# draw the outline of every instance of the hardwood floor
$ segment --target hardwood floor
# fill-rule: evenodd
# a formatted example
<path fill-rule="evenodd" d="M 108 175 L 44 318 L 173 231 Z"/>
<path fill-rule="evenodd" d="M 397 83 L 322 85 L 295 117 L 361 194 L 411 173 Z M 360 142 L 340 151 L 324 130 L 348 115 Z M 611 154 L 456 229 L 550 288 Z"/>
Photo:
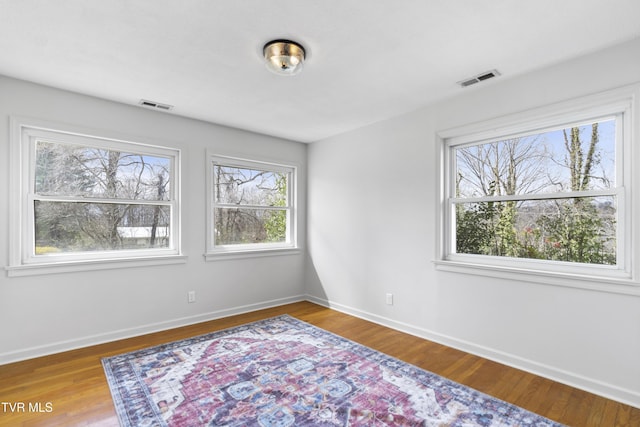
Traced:
<path fill-rule="evenodd" d="M 72 351 L 6 365 L 0 366 L 0 403 L 0 426 L 118 426 L 117 419 L 100 358 L 210 332 L 285 313 L 420 367 L 570 426 L 640 426 L 640 409 L 635 408 L 447 347 L 387 328 L 307 302 L 302 302 L 278 307 Z M 29 411 L 29 403 L 34 408 L 41 412 Z M 25 404 L 25 411 L 21 410 L 20 404 Z"/>

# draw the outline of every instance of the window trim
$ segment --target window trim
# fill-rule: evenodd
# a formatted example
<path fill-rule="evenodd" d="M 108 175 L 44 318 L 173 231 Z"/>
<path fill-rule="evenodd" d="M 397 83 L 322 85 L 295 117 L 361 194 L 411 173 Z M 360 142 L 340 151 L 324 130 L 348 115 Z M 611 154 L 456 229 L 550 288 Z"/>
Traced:
<path fill-rule="evenodd" d="M 21 116 L 10 116 L 10 195 L 11 205 L 9 221 L 11 226 L 9 240 L 10 263 L 5 268 L 9 277 L 68 272 L 98 270 L 114 268 L 134 267 L 185 262 L 186 258 L 181 252 L 180 223 L 180 157 L 181 153 L 179 149 L 162 146 L 133 137 Z M 170 158 L 172 162 L 171 176 L 172 180 L 170 205 L 172 216 L 169 248 L 73 253 L 42 257 L 36 257 L 33 253 L 33 245 L 29 243 L 34 239 L 33 201 L 38 197 L 34 193 L 33 182 L 35 174 L 35 148 L 31 142 L 32 138 L 42 137 L 65 144 L 79 144 L 107 149 L 117 147 L 142 154 L 157 155 Z"/>
<path fill-rule="evenodd" d="M 634 227 L 631 220 L 632 214 L 640 212 L 640 174 L 631 166 L 638 163 L 640 150 L 634 148 L 634 142 L 639 136 L 640 121 L 639 117 L 640 83 L 497 118 L 440 131 L 436 135 L 438 167 L 437 216 L 437 242 L 435 266 L 439 270 L 563 286 L 635 295 L 640 296 L 640 284 L 638 280 L 638 257 L 639 227 Z M 615 116 L 622 115 L 622 128 L 616 131 L 624 137 L 618 139 L 617 152 L 622 153 L 620 165 L 616 164 L 616 182 L 619 211 L 618 235 L 624 237 L 624 242 L 618 245 L 621 261 L 618 266 L 592 265 L 551 261 L 452 253 L 452 242 L 455 237 L 451 216 L 453 203 L 450 202 L 454 161 L 451 157 L 452 147 L 474 142 L 489 141 L 513 135 L 556 127 L 563 123 L 573 123 L 600 117 Z"/>
<path fill-rule="evenodd" d="M 298 246 L 297 227 L 298 220 L 297 215 L 297 166 L 263 159 L 248 159 L 244 157 L 221 155 L 208 149 L 206 159 L 206 172 L 207 176 L 206 189 L 206 246 L 204 255 L 205 261 L 213 261 L 220 260 L 297 254 L 301 251 Z M 217 163 L 225 166 L 250 168 L 254 169 L 288 173 L 290 178 L 287 184 L 288 211 L 287 220 L 287 241 L 283 243 L 261 243 L 247 244 L 215 245 L 215 233 L 214 226 L 215 222 L 214 181 L 214 167 Z"/>

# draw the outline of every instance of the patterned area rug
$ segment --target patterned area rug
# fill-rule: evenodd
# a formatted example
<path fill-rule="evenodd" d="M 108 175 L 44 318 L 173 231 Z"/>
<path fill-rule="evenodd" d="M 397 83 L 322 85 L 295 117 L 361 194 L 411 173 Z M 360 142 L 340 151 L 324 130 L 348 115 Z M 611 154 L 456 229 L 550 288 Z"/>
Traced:
<path fill-rule="evenodd" d="M 260 426 L 264 427 L 305 426 L 527 426 L 544 427 L 561 425 L 523 409 L 491 397 L 286 315 L 180 341 L 104 359 L 103 364 L 120 421 L 123 426 Z"/>

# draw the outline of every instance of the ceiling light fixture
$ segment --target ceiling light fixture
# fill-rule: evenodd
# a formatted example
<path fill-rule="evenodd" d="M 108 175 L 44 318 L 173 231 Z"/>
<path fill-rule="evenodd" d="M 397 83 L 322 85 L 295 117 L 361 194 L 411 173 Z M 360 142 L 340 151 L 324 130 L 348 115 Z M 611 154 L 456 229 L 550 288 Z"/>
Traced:
<path fill-rule="evenodd" d="M 263 49 L 263 53 L 266 63 L 268 69 L 277 74 L 282 75 L 293 75 L 299 73 L 302 69 L 305 57 L 305 49 L 299 44 L 292 41 L 279 39 L 268 42 Z"/>

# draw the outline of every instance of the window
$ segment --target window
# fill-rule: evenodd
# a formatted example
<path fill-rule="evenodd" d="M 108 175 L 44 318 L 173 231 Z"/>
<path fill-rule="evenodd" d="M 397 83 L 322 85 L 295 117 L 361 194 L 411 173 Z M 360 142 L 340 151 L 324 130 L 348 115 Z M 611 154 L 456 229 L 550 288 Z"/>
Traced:
<path fill-rule="evenodd" d="M 93 136 L 68 129 L 60 130 L 31 121 L 14 119 L 13 152 L 21 171 L 15 174 L 15 196 L 19 207 L 13 215 L 14 241 L 11 270 L 30 266 L 37 267 L 78 263 L 133 260 L 163 256 L 179 255 L 179 229 L 178 182 L 179 150 Z"/>
<path fill-rule="evenodd" d="M 472 126 L 442 132 L 442 199 L 439 267 L 446 269 L 472 268 L 491 275 L 498 271 L 524 273 L 569 278 L 627 281 L 632 280 L 631 261 L 632 228 L 631 217 L 631 138 L 633 97 L 610 93 Z"/>
<path fill-rule="evenodd" d="M 207 256 L 227 254 L 254 254 L 282 253 L 296 248 L 294 198 L 295 168 L 290 166 L 211 155 L 208 158 L 209 187 L 208 192 L 209 203 Z"/>

